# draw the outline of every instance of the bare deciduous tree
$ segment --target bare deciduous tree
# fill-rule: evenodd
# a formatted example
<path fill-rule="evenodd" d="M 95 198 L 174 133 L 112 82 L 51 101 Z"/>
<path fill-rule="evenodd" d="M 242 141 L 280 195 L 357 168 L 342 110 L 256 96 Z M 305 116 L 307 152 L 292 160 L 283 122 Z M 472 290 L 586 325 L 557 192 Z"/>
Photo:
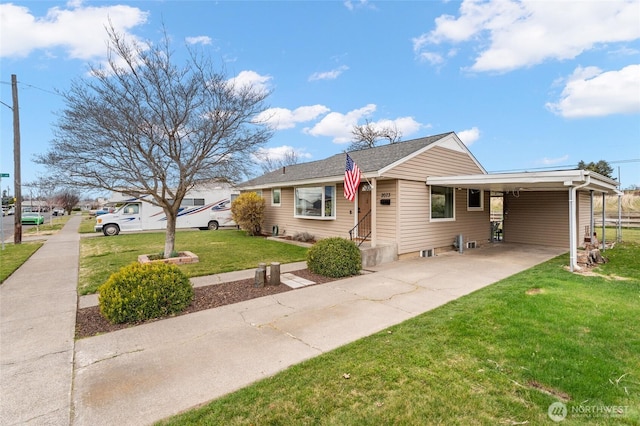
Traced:
<path fill-rule="evenodd" d="M 92 66 L 90 76 L 74 80 L 69 90 L 63 94 L 67 106 L 61 111 L 50 150 L 36 159 L 46 165 L 66 184 L 76 188 L 116 191 L 137 197 L 146 195 L 145 200 L 163 209 L 167 219 L 164 256 L 168 257 L 174 249 L 176 218 L 184 195 L 199 182 L 211 179 L 238 180 L 247 173 L 247 156 L 270 138 L 271 132 L 263 123 L 256 122 L 256 116 L 266 108 L 264 102 L 268 94 L 248 84 L 240 86 L 215 69 L 210 59 L 201 52 L 190 50 L 183 66 L 176 63 L 167 32 L 159 44 L 128 41 L 112 27 L 107 29 L 109 41 L 109 58 L 107 67 Z"/>
<path fill-rule="evenodd" d="M 367 120 L 364 125 L 354 126 L 352 130 L 353 140 L 347 150 L 350 151 L 371 148 L 376 146 L 378 141 L 382 139 L 387 139 L 389 144 L 397 143 L 401 140 L 402 134 L 396 125 L 380 127 Z"/>
<path fill-rule="evenodd" d="M 297 152 L 293 149 L 289 149 L 279 158 L 275 158 L 267 152 L 259 152 L 255 154 L 256 158 L 260 161 L 260 166 L 264 174 L 290 165 L 299 163 L 299 156 Z"/>
<path fill-rule="evenodd" d="M 74 207 L 76 207 L 80 200 L 80 198 L 77 194 L 70 191 L 65 191 L 58 193 L 55 197 L 55 204 L 61 207 L 70 215 Z"/>
<path fill-rule="evenodd" d="M 50 211 L 52 211 L 57 201 L 57 196 L 58 184 L 56 180 L 39 176 L 34 182 L 23 183 L 23 187 L 29 188 L 29 189 L 34 191 L 39 200 L 44 200 L 46 204 L 46 208 Z M 52 224 L 52 218 L 50 215 L 50 221 Z"/>

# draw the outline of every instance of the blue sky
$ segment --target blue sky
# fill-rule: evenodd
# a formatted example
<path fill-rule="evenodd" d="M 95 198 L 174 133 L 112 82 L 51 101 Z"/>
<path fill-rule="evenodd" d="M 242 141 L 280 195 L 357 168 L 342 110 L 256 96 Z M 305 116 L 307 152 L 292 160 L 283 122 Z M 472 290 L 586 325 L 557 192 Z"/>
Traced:
<path fill-rule="evenodd" d="M 640 184 L 640 1 L 472 1 L 376 2 L 370 1 L 260 2 L 238 1 L 21 1 L 0 3 L 1 131 L 0 171 L 13 175 L 13 145 L 10 74 L 18 75 L 22 151 L 22 180 L 26 183 L 47 172 L 32 162 L 33 155 L 47 150 L 57 112 L 65 106 L 55 90 L 67 90 L 72 79 L 86 75 L 87 63 L 100 64 L 106 57 L 106 20 L 133 39 L 159 41 L 163 22 L 178 52 L 184 53 L 188 44 L 199 44 L 230 77 L 272 90 L 267 102 L 275 134 L 265 148 L 273 159 L 292 148 L 302 161 L 318 160 L 342 151 L 348 146 L 352 126 L 369 121 L 377 125 L 395 125 L 402 133 L 402 141 L 455 130 L 487 171 L 544 170 L 575 165 L 580 161 L 608 160 L 620 176 L 623 188 Z M 4 178 L 1 187 L 13 193 L 13 180 Z"/>

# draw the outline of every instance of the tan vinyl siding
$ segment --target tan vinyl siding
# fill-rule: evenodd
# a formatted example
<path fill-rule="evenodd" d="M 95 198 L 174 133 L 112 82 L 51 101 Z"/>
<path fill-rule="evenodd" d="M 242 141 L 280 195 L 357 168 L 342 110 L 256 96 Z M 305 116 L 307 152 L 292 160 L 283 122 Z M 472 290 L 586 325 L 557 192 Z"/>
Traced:
<path fill-rule="evenodd" d="M 436 146 L 386 172 L 383 177 L 425 181 L 428 176 L 440 176 L 453 175 L 476 174 L 484 173 L 482 171 L 468 154 Z"/>
<path fill-rule="evenodd" d="M 402 195 L 399 202 L 399 235 L 398 250 L 399 254 L 411 253 L 432 248 L 451 247 L 456 236 L 462 234 L 464 238 L 464 242 L 475 241 L 479 244 L 484 244 L 489 240 L 490 231 L 489 202 L 489 192 L 484 192 L 484 211 L 467 211 L 467 201 L 466 190 L 455 190 L 455 221 L 430 221 L 430 195 L 429 188 L 423 182 L 399 181 L 399 191 Z"/>
<path fill-rule="evenodd" d="M 398 208 L 397 185 L 397 180 L 392 180 L 388 181 L 377 181 L 376 195 L 377 227 L 377 235 L 378 241 L 382 242 L 386 241 L 391 242 L 397 242 L 397 224 Z M 388 193 L 390 195 L 391 205 L 381 205 L 380 202 L 383 193 Z"/>
<path fill-rule="evenodd" d="M 281 189 L 281 206 L 270 206 L 271 195 L 269 190 L 264 190 L 264 196 L 267 201 L 264 228 L 265 232 L 271 233 L 274 225 L 278 226 L 280 236 L 285 235 L 292 236 L 300 232 L 308 232 L 318 239 L 336 236 L 345 238 L 349 238 L 349 231 L 354 225 L 354 204 L 345 199 L 343 195 L 343 186 L 341 183 L 336 185 L 336 219 L 332 220 L 304 219 L 294 217 L 294 189 L 290 187 Z"/>
<path fill-rule="evenodd" d="M 504 199 L 505 218 L 503 226 L 504 232 L 504 241 L 508 242 L 544 245 L 569 248 L 569 208 L 568 191 L 538 192 L 521 192 L 515 196 L 511 193 L 506 195 Z"/>

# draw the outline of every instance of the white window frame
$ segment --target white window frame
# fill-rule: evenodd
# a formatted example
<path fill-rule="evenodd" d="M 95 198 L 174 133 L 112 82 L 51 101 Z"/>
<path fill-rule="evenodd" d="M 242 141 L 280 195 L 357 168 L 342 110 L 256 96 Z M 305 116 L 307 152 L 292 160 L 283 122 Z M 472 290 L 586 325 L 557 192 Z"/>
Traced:
<path fill-rule="evenodd" d="M 429 216 L 431 222 L 448 222 L 455 221 L 456 204 L 455 199 L 456 199 L 455 188 L 444 187 L 436 186 L 429 186 Z M 452 206 L 452 217 L 436 218 L 432 217 L 433 209 L 433 188 L 443 188 L 446 190 L 451 190 L 451 196 L 453 205 Z"/>
<path fill-rule="evenodd" d="M 281 196 L 282 198 L 281 188 L 273 188 L 271 191 L 271 205 L 274 206 L 281 206 Z M 278 200 L 276 203 L 275 199 L 275 196 L 276 192 L 278 195 Z"/>
<path fill-rule="evenodd" d="M 308 186 L 294 187 L 294 201 L 293 212 L 295 218 L 317 220 L 336 220 L 336 185 L 322 185 L 320 186 Z M 322 196 L 321 203 L 321 209 L 320 207 L 321 215 L 319 216 L 315 216 L 303 215 L 297 214 L 298 194 L 298 189 L 311 189 L 314 188 L 320 188 Z M 331 207 L 331 216 L 325 216 L 326 202 L 326 188 L 332 188 L 333 197 Z"/>
<path fill-rule="evenodd" d="M 484 191 L 482 190 L 470 188 L 468 189 L 467 190 L 467 211 L 484 211 Z M 470 197 L 471 191 L 479 191 L 480 193 L 480 206 L 470 206 Z"/>

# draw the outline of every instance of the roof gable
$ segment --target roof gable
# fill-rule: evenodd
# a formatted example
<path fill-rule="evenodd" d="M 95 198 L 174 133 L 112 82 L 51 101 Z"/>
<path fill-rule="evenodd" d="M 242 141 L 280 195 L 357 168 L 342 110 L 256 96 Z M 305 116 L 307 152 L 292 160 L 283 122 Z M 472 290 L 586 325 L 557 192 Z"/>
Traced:
<path fill-rule="evenodd" d="M 247 181 L 239 185 L 240 188 L 263 188 L 299 184 L 336 181 L 342 179 L 345 169 L 345 153 L 340 153 L 326 159 L 288 166 Z M 351 157 L 365 175 L 379 175 L 381 171 L 405 161 L 423 152 L 437 142 L 441 141 L 451 135 L 456 135 L 452 132 L 390 144 L 367 149 L 348 152 Z"/>

